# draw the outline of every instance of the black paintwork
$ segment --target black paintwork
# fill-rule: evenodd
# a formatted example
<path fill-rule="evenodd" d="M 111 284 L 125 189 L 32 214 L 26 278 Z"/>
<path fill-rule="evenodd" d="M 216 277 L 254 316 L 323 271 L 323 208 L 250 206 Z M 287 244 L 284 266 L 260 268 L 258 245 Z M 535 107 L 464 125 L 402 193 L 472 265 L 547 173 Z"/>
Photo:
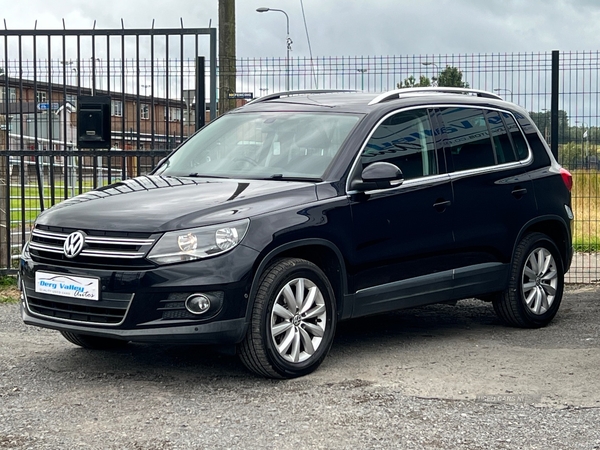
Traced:
<path fill-rule="evenodd" d="M 314 261 L 325 271 L 333 285 L 341 319 L 502 291 L 507 283 L 507 271 L 516 243 L 528 229 L 551 230 L 568 268 L 572 252 L 570 222 L 564 207 L 570 204 L 570 196 L 558 172 L 559 167 L 523 109 L 503 101 L 462 95 L 419 95 L 368 106 L 373 94 L 323 94 L 291 97 L 250 104 L 230 114 L 260 111 L 313 111 L 358 114 L 362 116 L 320 181 L 297 181 L 174 177 L 150 175 L 125 181 L 69 199 L 40 215 L 36 224 L 84 231 L 97 230 L 158 235 L 168 231 L 211 225 L 249 218 L 250 226 L 242 243 L 231 251 L 215 257 L 197 261 L 160 266 L 148 261 L 139 267 L 113 269 L 77 263 L 77 258 L 62 264 L 49 262 L 35 254 L 23 254 L 20 273 L 26 298 L 33 295 L 52 302 L 54 296 L 34 293 L 35 272 L 39 270 L 63 274 L 97 277 L 101 280 L 102 296 L 98 304 L 124 298 L 133 298 L 123 323 L 113 326 L 96 326 L 33 314 L 25 302 L 22 306 L 23 319 L 28 324 L 72 332 L 132 340 L 219 343 L 241 342 L 249 322 L 252 302 L 261 273 L 279 256 L 297 256 Z M 388 113 L 414 107 L 425 108 L 430 112 L 431 128 L 436 131 L 439 176 L 387 188 L 347 190 L 350 178 L 360 181 L 361 166 L 353 164 L 372 130 Z M 463 105 L 505 110 L 516 116 L 533 152 L 530 162 L 506 169 L 456 176 L 448 164 L 445 131 L 435 108 Z M 224 292 L 224 303 L 209 319 L 162 320 L 158 308 L 172 293 L 187 294 L 212 291 Z"/>

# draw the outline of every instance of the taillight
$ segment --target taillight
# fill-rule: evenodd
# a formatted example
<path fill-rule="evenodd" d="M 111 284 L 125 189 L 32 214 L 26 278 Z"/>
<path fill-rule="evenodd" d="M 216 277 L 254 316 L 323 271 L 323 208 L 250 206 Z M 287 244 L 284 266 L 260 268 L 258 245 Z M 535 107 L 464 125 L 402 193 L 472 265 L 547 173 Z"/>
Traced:
<path fill-rule="evenodd" d="M 573 184 L 572 176 L 570 172 L 567 170 L 563 168 L 560 169 L 560 174 L 565 185 L 569 191 L 571 191 Z"/>

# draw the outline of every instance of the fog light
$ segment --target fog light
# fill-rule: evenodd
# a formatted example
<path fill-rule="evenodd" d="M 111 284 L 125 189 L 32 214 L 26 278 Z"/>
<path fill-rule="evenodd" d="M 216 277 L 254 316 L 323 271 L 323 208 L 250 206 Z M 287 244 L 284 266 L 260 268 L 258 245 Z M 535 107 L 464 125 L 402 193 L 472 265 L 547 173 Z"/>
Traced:
<path fill-rule="evenodd" d="M 209 309 L 211 304 L 210 300 L 206 295 L 202 294 L 193 294 L 188 297 L 185 302 L 185 306 L 187 310 L 191 313 L 196 315 L 200 315 L 206 313 Z"/>

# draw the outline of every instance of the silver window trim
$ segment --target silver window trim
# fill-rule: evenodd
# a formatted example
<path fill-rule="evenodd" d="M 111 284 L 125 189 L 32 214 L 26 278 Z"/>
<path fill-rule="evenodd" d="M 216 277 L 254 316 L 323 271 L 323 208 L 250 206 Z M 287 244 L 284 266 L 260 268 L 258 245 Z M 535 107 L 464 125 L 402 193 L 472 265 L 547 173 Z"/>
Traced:
<path fill-rule="evenodd" d="M 528 155 L 526 159 L 502 164 L 478 168 L 432 175 L 407 180 L 399 186 L 386 189 L 381 189 L 364 192 L 368 194 L 401 189 L 407 186 L 412 186 L 431 183 L 432 178 L 442 175 L 446 175 L 451 180 L 484 173 L 500 171 L 518 167 L 524 167 L 530 165 L 533 161 L 533 153 L 525 134 L 519 122 L 512 112 L 504 109 L 480 105 L 470 105 L 445 103 L 443 104 L 421 105 L 402 108 L 392 111 L 381 118 L 372 129 L 364 141 L 356 155 L 346 182 L 346 191 L 347 195 L 353 195 L 363 191 L 350 190 L 350 184 L 351 180 L 365 148 L 375 131 L 383 122 L 393 115 L 406 111 L 417 110 L 428 110 L 442 108 L 465 108 L 494 111 L 502 113 L 506 113 L 510 115 L 519 129 L 528 149 Z"/>
<path fill-rule="evenodd" d="M 406 189 L 417 186 L 439 182 L 451 181 L 450 174 L 447 173 L 443 173 L 406 180 L 401 184 L 397 186 L 393 186 L 389 188 L 383 189 L 379 189 L 364 191 L 352 190 L 347 192 L 347 196 L 363 193 L 367 195 L 373 195 L 386 192 L 394 192 L 406 188 Z"/>

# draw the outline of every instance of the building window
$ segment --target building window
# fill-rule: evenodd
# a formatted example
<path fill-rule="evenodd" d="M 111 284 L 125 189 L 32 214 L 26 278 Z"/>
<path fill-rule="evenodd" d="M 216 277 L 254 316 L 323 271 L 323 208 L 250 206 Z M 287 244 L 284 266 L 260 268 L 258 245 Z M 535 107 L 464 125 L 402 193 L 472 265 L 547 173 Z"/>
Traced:
<path fill-rule="evenodd" d="M 146 104 L 142 104 L 140 110 L 140 115 L 141 119 L 149 119 L 149 106 Z"/>
<path fill-rule="evenodd" d="M 170 107 L 169 109 L 165 108 L 165 119 L 169 121 L 181 121 L 182 116 L 182 112 L 180 108 L 174 107 Z"/>
<path fill-rule="evenodd" d="M 11 103 L 15 103 L 16 101 L 16 88 L 9 88 L 9 98 L 8 102 Z M 0 103 L 4 103 L 5 101 L 6 94 L 5 87 L 0 87 Z"/>
<path fill-rule="evenodd" d="M 112 100 L 111 104 L 112 108 L 112 116 L 122 117 L 123 113 L 123 106 L 122 101 L 116 100 Z"/>
<path fill-rule="evenodd" d="M 47 96 L 46 92 L 39 92 L 39 90 L 36 94 L 36 99 L 37 103 L 45 103 L 47 100 Z"/>
<path fill-rule="evenodd" d="M 76 107 L 77 107 L 77 95 L 67 94 L 66 97 L 66 102 L 67 102 Z"/>

